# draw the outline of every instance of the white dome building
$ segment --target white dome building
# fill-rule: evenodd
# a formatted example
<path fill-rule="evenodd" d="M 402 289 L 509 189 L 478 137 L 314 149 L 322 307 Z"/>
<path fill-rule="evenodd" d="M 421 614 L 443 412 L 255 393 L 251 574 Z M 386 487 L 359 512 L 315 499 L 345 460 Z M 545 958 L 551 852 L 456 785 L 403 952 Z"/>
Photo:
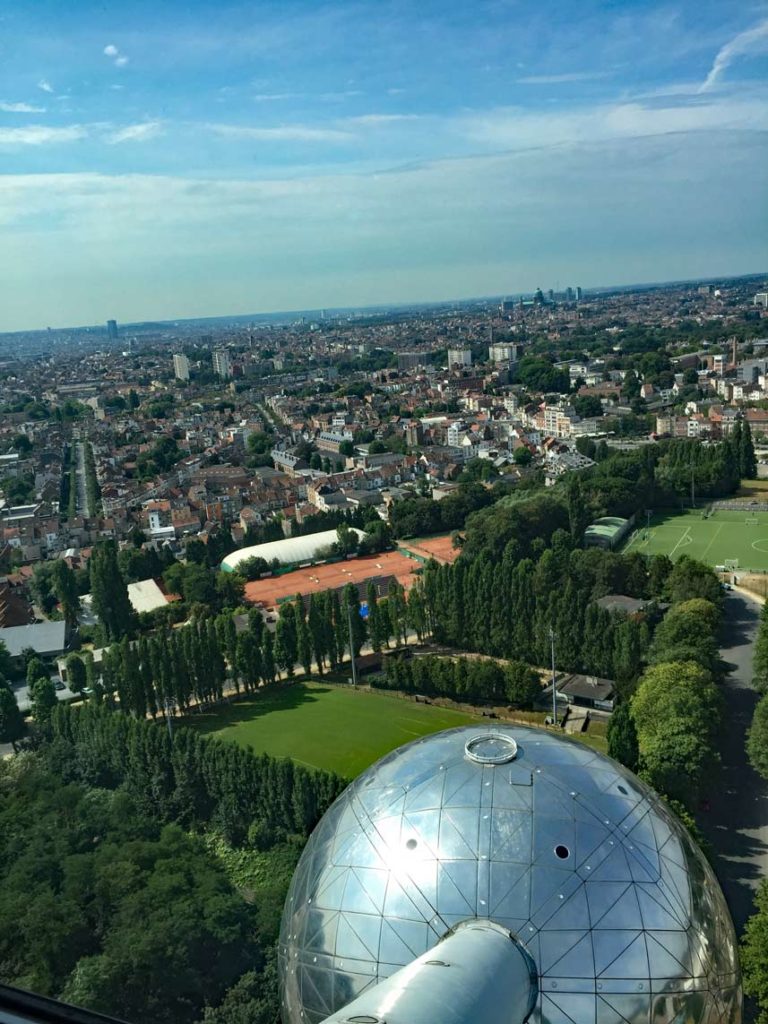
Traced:
<path fill-rule="evenodd" d="M 333 1021 L 488 1021 L 478 1007 L 500 1005 L 483 998 L 489 972 L 459 948 L 459 964 L 433 950 L 438 942 L 468 921 L 487 922 L 472 929 L 489 941 L 494 927 L 534 963 L 530 985 L 524 967 L 515 984 L 526 987 L 523 1002 L 511 1000 L 492 1019 L 517 1024 L 524 1019 L 552 1024 L 733 1024 L 741 1021 L 741 993 L 734 929 L 722 894 L 710 867 L 685 830 L 656 794 L 620 765 L 582 745 L 540 730 L 502 726 L 491 728 L 470 726 L 432 735 L 394 751 L 356 779 L 328 811 L 308 841 L 286 900 L 279 949 L 284 1024 L 317 1024 L 333 1015 Z M 414 978 L 449 999 L 447 1015 L 436 1010 L 397 1015 L 398 1001 Z M 477 988 L 475 1009 L 465 1018 L 449 982 Z M 507 986 L 517 967 L 492 969 Z M 424 965 L 461 968 L 453 973 Z"/>
<path fill-rule="evenodd" d="M 316 560 L 319 553 L 328 548 L 338 540 L 337 531 L 333 529 L 317 533 L 294 537 L 289 537 L 274 541 L 239 549 L 226 556 L 221 563 L 221 570 L 227 572 L 236 572 L 240 563 L 245 562 L 254 557 L 259 557 L 270 563 L 275 559 L 283 565 L 299 564 Z M 363 531 L 351 526 L 350 530 L 361 539 L 366 535 Z"/>

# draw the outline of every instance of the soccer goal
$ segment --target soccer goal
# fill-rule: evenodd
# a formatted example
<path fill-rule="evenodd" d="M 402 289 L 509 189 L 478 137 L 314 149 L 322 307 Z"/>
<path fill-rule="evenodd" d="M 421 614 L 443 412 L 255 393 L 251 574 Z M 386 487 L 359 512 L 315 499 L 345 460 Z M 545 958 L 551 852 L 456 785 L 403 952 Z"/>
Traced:
<path fill-rule="evenodd" d="M 724 568 L 726 572 L 733 572 L 739 568 L 739 559 L 724 559 Z"/>
<path fill-rule="evenodd" d="M 754 514 L 746 516 L 745 521 L 745 525 L 750 526 L 758 525 L 758 517 Z"/>

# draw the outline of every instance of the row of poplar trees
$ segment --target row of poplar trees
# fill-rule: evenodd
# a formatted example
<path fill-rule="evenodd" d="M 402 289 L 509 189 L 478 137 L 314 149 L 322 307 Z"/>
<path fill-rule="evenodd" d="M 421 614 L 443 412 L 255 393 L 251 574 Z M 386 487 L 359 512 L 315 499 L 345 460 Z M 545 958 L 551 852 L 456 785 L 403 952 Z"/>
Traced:
<path fill-rule="evenodd" d="M 51 742 L 47 755 L 53 769 L 65 779 L 112 790 L 124 785 L 135 800 L 139 810 L 152 818 L 178 823 L 185 828 L 212 826 L 222 831 L 234 846 L 243 843 L 254 828 L 275 838 L 287 834 L 307 835 L 346 784 L 333 773 L 305 768 L 287 759 L 258 755 L 233 743 L 202 736 L 192 729 L 178 728 L 172 736 L 147 720 L 112 713 L 105 708 L 91 705 L 79 708 L 59 704 L 51 716 Z"/>
<path fill-rule="evenodd" d="M 358 588 L 351 583 L 341 591 L 329 590 L 282 603 L 274 634 L 264 626 L 260 611 L 251 608 L 239 630 L 233 613 L 194 618 L 184 626 L 130 641 L 126 636 L 105 651 L 100 671 L 101 679 L 90 655 L 69 657 L 67 665 L 71 685 L 74 690 L 91 689 L 94 703 L 117 697 L 121 709 L 141 718 L 147 715 L 154 717 L 169 705 L 185 710 L 192 705 L 220 701 L 231 684 L 239 694 L 274 683 L 281 673 L 293 678 L 298 665 L 307 675 L 314 668 L 320 674 L 339 669 L 351 645 L 357 658 L 367 637 L 377 652 L 394 640 L 404 641 L 411 627 L 422 637 L 426 629 L 423 596 L 418 586 L 407 601 L 403 586 L 393 578 L 382 600 L 374 583 L 368 585 L 367 620 L 362 616 Z"/>
<path fill-rule="evenodd" d="M 595 603 L 595 599 L 613 592 L 640 598 L 659 596 L 670 562 L 649 565 L 642 556 L 623 556 L 595 549 L 581 550 L 564 530 L 555 532 L 552 545 L 537 557 L 518 559 L 511 549 L 498 561 L 485 551 L 469 562 L 461 558 L 452 565 L 428 564 L 423 575 L 423 596 L 427 629 L 437 641 L 449 646 L 536 665 L 550 664 L 550 629 L 554 629 L 556 662 L 559 670 L 584 672 L 624 682 L 635 679 L 650 641 L 649 624 L 608 610 Z"/>

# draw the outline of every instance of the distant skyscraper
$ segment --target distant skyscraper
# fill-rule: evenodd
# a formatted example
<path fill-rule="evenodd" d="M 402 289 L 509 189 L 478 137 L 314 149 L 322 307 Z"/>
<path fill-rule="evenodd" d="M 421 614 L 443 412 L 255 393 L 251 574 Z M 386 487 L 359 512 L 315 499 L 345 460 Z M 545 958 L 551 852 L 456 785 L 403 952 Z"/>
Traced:
<path fill-rule="evenodd" d="M 568 286 L 565 293 L 566 301 L 571 302 L 574 300 L 574 293 L 573 288 Z"/>
<path fill-rule="evenodd" d="M 183 354 L 176 354 L 173 356 L 174 372 L 176 379 L 187 381 L 190 379 L 190 365 L 187 356 Z"/>
<path fill-rule="evenodd" d="M 548 300 L 550 303 L 554 302 L 554 291 L 551 287 L 547 292 Z"/>
<path fill-rule="evenodd" d="M 424 364 L 426 359 L 426 354 L 417 352 L 399 352 L 397 358 L 398 369 L 403 370 L 407 370 L 414 369 Z"/>
<path fill-rule="evenodd" d="M 213 370 L 221 379 L 228 379 L 232 377 L 232 367 L 230 357 L 228 351 L 224 350 L 216 350 L 213 354 Z"/>
<path fill-rule="evenodd" d="M 107 321 L 107 330 L 108 336 L 110 341 L 117 341 L 118 337 L 118 328 L 116 320 L 112 319 Z"/>
<path fill-rule="evenodd" d="M 518 345 L 515 343 L 497 342 L 489 347 L 489 361 L 498 364 L 510 363 L 517 361 L 518 355 Z"/>
<path fill-rule="evenodd" d="M 582 286 L 577 286 L 576 291 L 576 299 L 578 302 L 582 301 L 583 295 L 583 291 L 581 287 Z"/>
<path fill-rule="evenodd" d="M 457 365 L 461 367 L 468 367 L 472 365 L 472 354 L 470 348 L 448 348 L 447 353 L 448 368 L 452 368 Z"/>

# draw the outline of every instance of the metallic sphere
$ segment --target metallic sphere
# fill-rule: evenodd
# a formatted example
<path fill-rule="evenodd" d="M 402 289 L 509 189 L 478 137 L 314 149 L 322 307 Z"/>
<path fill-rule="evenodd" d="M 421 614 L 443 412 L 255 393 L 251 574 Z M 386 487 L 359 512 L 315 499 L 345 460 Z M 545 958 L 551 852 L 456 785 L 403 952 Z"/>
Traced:
<path fill-rule="evenodd" d="M 512 931 L 529 952 L 538 969 L 538 1000 L 530 1020 L 555 1024 L 740 1024 L 741 994 L 734 929 L 721 890 L 707 862 L 678 821 L 651 790 L 620 765 L 582 745 L 540 730 L 503 726 L 489 728 L 470 726 L 428 736 L 392 752 L 357 778 L 328 811 L 309 840 L 296 871 L 285 906 L 279 947 L 283 1022 L 287 1024 L 317 1024 L 371 986 L 418 958 L 460 921 L 486 917 Z"/>

